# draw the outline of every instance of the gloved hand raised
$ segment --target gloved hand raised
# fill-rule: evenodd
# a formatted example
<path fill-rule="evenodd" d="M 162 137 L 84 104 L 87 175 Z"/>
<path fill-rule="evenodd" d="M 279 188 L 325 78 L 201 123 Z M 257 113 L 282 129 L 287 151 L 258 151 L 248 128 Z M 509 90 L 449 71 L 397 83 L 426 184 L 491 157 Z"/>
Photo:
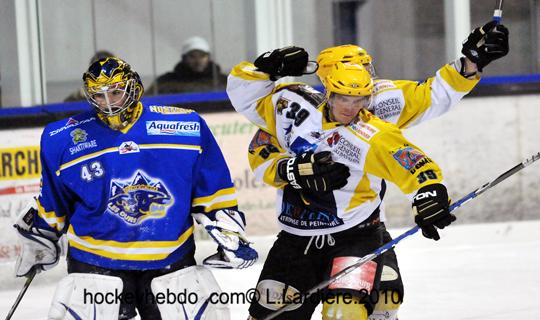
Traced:
<path fill-rule="evenodd" d="M 296 189 L 306 189 L 318 192 L 327 192 L 342 188 L 347 184 L 347 180 L 350 175 L 349 168 L 345 165 L 341 163 L 332 161 L 331 154 L 329 151 L 323 151 L 315 154 L 311 152 L 306 152 L 287 160 L 282 160 L 278 165 L 278 174 L 281 179 L 287 182 Z"/>
<path fill-rule="evenodd" d="M 261 55 L 255 60 L 254 65 L 261 71 L 270 75 L 270 79 L 274 81 L 281 77 L 288 76 L 301 76 L 308 65 L 308 54 L 302 47 L 289 46 L 282 48 L 273 50 L 272 52 L 266 52 Z"/>
<path fill-rule="evenodd" d="M 435 184 L 425 186 L 419 189 L 413 200 L 412 208 L 415 215 L 415 221 L 422 231 L 422 233 L 425 237 L 430 239 L 439 240 L 440 238 L 437 228 L 442 229 L 456 220 L 455 216 L 449 212 L 449 201 L 446 188 L 443 184 L 437 183 Z"/>
<path fill-rule="evenodd" d="M 480 28 L 474 29 L 463 43 L 462 54 L 477 65 L 478 70 L 480 71 L 491 62 L 507 55 L 509 51 L 509 31 L 504 25 L 498 24 L 494 21 L 491 21 Z"/>

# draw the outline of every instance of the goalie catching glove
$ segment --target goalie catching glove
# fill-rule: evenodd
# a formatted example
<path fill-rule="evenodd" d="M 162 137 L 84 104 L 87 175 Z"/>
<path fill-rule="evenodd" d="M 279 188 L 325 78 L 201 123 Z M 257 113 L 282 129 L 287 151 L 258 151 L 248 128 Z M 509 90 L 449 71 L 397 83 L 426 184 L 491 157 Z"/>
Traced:
<path fill-rule="evenodd" d="M 281 161 L 278 165 L 278 175 L 283 181 L 287 181 L 290 185 L 296 189 L 306 189 L 317 192 L 327 192 L 342 188 L 347 184 L 347 180 L 350 175 L 349 168 L 345 165 L 341 163 L 332 161 L 331 153 L 328 151 L 317 153 L 307 152 L 295 157 Z"/>
<path fill-rule="evenodd" d="M 38 212 L 33 201 L 20 214 L 14 226 L 17 230 L 21 244 L 21 251 L 17 259 L 15 267 L 15 273 L 17 277 L 29 276 L 33 269 L 37 272 L 48 270 L 52 268 L 58 263 L 60 254 L 60 249 L 58 245 L 58 235 L 54 232 L 37 228 L 33 226 L 33 218 Z"/>
<path fill-rule="evenodd" d="M 425 237 L 430 239 L 439 240 L 440 238 L 437 228 L 442 229 L 449 225 L 456 220 L 456 216 L 449 212 L 449 200 L 446 188 L 443 184 L 438 183 L 425 186 L 419 189 L 413 200 L 412 208 L 415 215 L 415 221 L 422 231 L 422 233 Z"/>
<path fill-rule="evenodd" d="M 209 213 L 196 213 L 192 214 L 196 221 L 203 226 L 212 238 L 216 241 L 219 246 L 217 253 L 204 259 L 203 264 L 213 267 L 220 268 L 233 268 L 240 269 L 249 267 L 256 262 L 258 255 L 256 251 L 250 247 L 250 242 L 247 240 L 245 230 L 245 221 L 244 214 L 239 211 L 228 209 L 223 209 Z"/>

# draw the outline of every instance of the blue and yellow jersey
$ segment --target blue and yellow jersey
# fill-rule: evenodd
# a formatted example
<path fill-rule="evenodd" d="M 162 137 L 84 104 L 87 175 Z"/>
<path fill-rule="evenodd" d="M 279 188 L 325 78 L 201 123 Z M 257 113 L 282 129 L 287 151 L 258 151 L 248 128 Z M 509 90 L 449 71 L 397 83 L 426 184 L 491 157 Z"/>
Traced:
<path fill-rule="evenodd" d="M 192 212 L 209 212 L 224 208 L 236 208 L 237 202 L 235 190 L 227 165 L 219 148 L 204 120 L 192 110 L 163 106 L 141 106 L 137 121 L 125 132 L 111 130 L 91 111 L 47 125 L 41 137 L 42 183 L 38 203 L 38 215 L 35 220 L 36 226 L 67 234 L 70 256 L 82 262 L 106 268 L 127 270 L 158 269 L 177 261 L 194 249 Z"/>

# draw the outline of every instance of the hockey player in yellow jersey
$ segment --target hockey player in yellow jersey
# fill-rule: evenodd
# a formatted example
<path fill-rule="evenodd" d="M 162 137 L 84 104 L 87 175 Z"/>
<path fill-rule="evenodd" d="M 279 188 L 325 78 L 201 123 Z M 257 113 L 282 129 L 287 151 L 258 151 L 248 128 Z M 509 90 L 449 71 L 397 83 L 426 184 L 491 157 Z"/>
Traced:
<path fill-rule="evenodd" d="M 435 76 L 421 83 L 415 81 L 399 80 L 395 81 L 378 79 L 374 81 L 374 100 L 369 109 L 378 116 L 403 128 L 412 126 L 442 114 L 447 111 L 475 86 L 479 78 L 481 69 L 491 62 L 507 54 L 508 50 L 508 31 L 502 24 L 496 27 L 492 22 L 480 28 L 476 28 L 464 43 L 462 52 L 465 56 L 440 69 Z M 279 160 L 287 157 L 274 137 L 259 130 L 250 147 L 250 162 L 259 178 L 272 185 L 282 187 L 287 181 L 272 178 L 276 175 L 276 164 Z M 403 287 L 394 251 L 388 251 L 385 255 L 385 270 L 381 288 L 383 297 L 392 297 L 392 299 L 380 299 L 376 306 L 376 310 L 369 319 L 396 319 L 398 306 L 403 296 Z M 363 49 L 354 45 L 345 45 L 324 49 L 317 58 L 319 67 L 317 74 L 323 82 L 329 70 L 338 61 L 358 63 L 364 65 L 374 76 L 374 70 L 371 64 L 373 58 Z M 289 97 L 291 103 L 302 105 L 307 102 L 320 103 L 320 96 L 303 84 L 295 84 L 294 89 L 304 94 Z M 328 180 L 328 176 L 307 176 L 305 179 L 323 183 Z M 249 118 L 257 124 L 266 123 L 256 116 Z M 383 235 L 385 243 L 392 239 L 386 230 Z M 485 35 L 483 46 L 478 44 L 481 38 L 479 35 Z M 381 209 L 382 221 L 385 215 Z M 474 54 L 474 49 L 481 53 Z M 250 117 L 248 109 L 244 110 Z M 280 90 L 286 90 L 283 85 Z"/>
<path fill-rule="evenodd" d="M 281 148 L 290 154 L 275 166 L 274 179 L 286 185 L 277 191 L 281 205 L 277 216 L 282 231 L 270 252 L 263 268 L 257 287 L 262 294 L 258 302 L 251 303 L 250 314 L 255 319 L 262 318 L 277 309 L 270 299 L 286 291 L 288 295 L 300 294 L 339 271 L 359 257 L 366 255 L 383 244 L 380 216 L 380 206 L 385 189 L 383 179 L 393 182 L 412 199 L 416 214 L 415 219 L 427 237 L 438 238 L 437 228 L 445 227 L 456 219 L 448 211 L 448 197 L 440 168 L 416 146 L 404 138 L 398 128 L 373 116 L 367 109 L 372 102 L 373 82 L 368 71 L 359 64 L 337 63 L 327 76 L 324 83 L 327 91 L 324 102 L 319 107 L 309 104 L 302 106 L 288 104 L 287 96 L 299 94 L 293 87 L 281 91 L 279 86 L 268 94 L 259 96 L 249 90 L 243 98 L 234 99 L 230 91 L 231 98 L 235 107 L 245 106 L 246 98 L 267 116 L 266 123 L 272 123 L 268 132 L 262 131 L 256 139 L 263 141 L 270 134 L 276 137 Z M 378 293 L 383 261 L 380 257 L 348 278 L 330 285 L 327 291 L 296 306 L 294 310 L 285 313 L 278 319 L 309 319 L 318 303 L 323 301 L 323 319 L 367 319 L 375 303 L 368 293 Z M 258 77 L 269 79 L 269 75 L 244 65 L 237 77 L 248 79 Z M 355 302 L 347 303 L 347 298 Z"/>

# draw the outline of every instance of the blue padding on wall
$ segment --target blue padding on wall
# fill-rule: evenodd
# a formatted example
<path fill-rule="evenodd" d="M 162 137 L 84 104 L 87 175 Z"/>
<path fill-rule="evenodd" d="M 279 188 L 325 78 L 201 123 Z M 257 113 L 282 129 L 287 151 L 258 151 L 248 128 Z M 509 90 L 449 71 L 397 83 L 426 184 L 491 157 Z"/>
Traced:
<path fill-rule="evenodd" d="M 526 75 L 502 76 L 493 76 L 482 78 L 480 82 L 481 85 L 491 85 L 512 84 L 535 83 L 540 83 L 540 74 L 528 74 Z"/>
<path fill-rule="evenodd" d="M 142 100 L 145 104 L 150 105 L 154 104 L 159 105 L 187 104 L 201 102 L 224 101 L 228 100 L 228 96 L 224 90 L 219 92 L 212 92 L 190 93 L 166 95 L 143 97 Z M 31 115 L 35 114 L 44 113 L 71 112 L 85 111 L 91 108 L 86 101 L 79 101 L 75 102 L 70 102 L 49 104 L 32 107 L 16 107 L 0 108 L 0 117 Z"/>
<path fill-rule="evenodd" d="M 88 110 L 90 107 L 86 101 L 81 101 L 77 102 L 72 102 L 48 104 L 34 107 L 14 107 L 0 108 L 0 117 L 32 115 L 37 115 L 41 113 L 74 112 Z M 196 103 L 201 102 L 224 101 L 229 100 L 225 91 L 217 92 L 188 93 L 145 97 L 142 99 L 145 104 L 167 105 Z M 480 85 L 496 85 L 513 84 L 536 83 L 540 83 L 540 74 L 529 74 L 525 75 L 493 76 L 481 78 Z M 323 85 L 313 86 L 320 91 L 324 91 Z"/>

